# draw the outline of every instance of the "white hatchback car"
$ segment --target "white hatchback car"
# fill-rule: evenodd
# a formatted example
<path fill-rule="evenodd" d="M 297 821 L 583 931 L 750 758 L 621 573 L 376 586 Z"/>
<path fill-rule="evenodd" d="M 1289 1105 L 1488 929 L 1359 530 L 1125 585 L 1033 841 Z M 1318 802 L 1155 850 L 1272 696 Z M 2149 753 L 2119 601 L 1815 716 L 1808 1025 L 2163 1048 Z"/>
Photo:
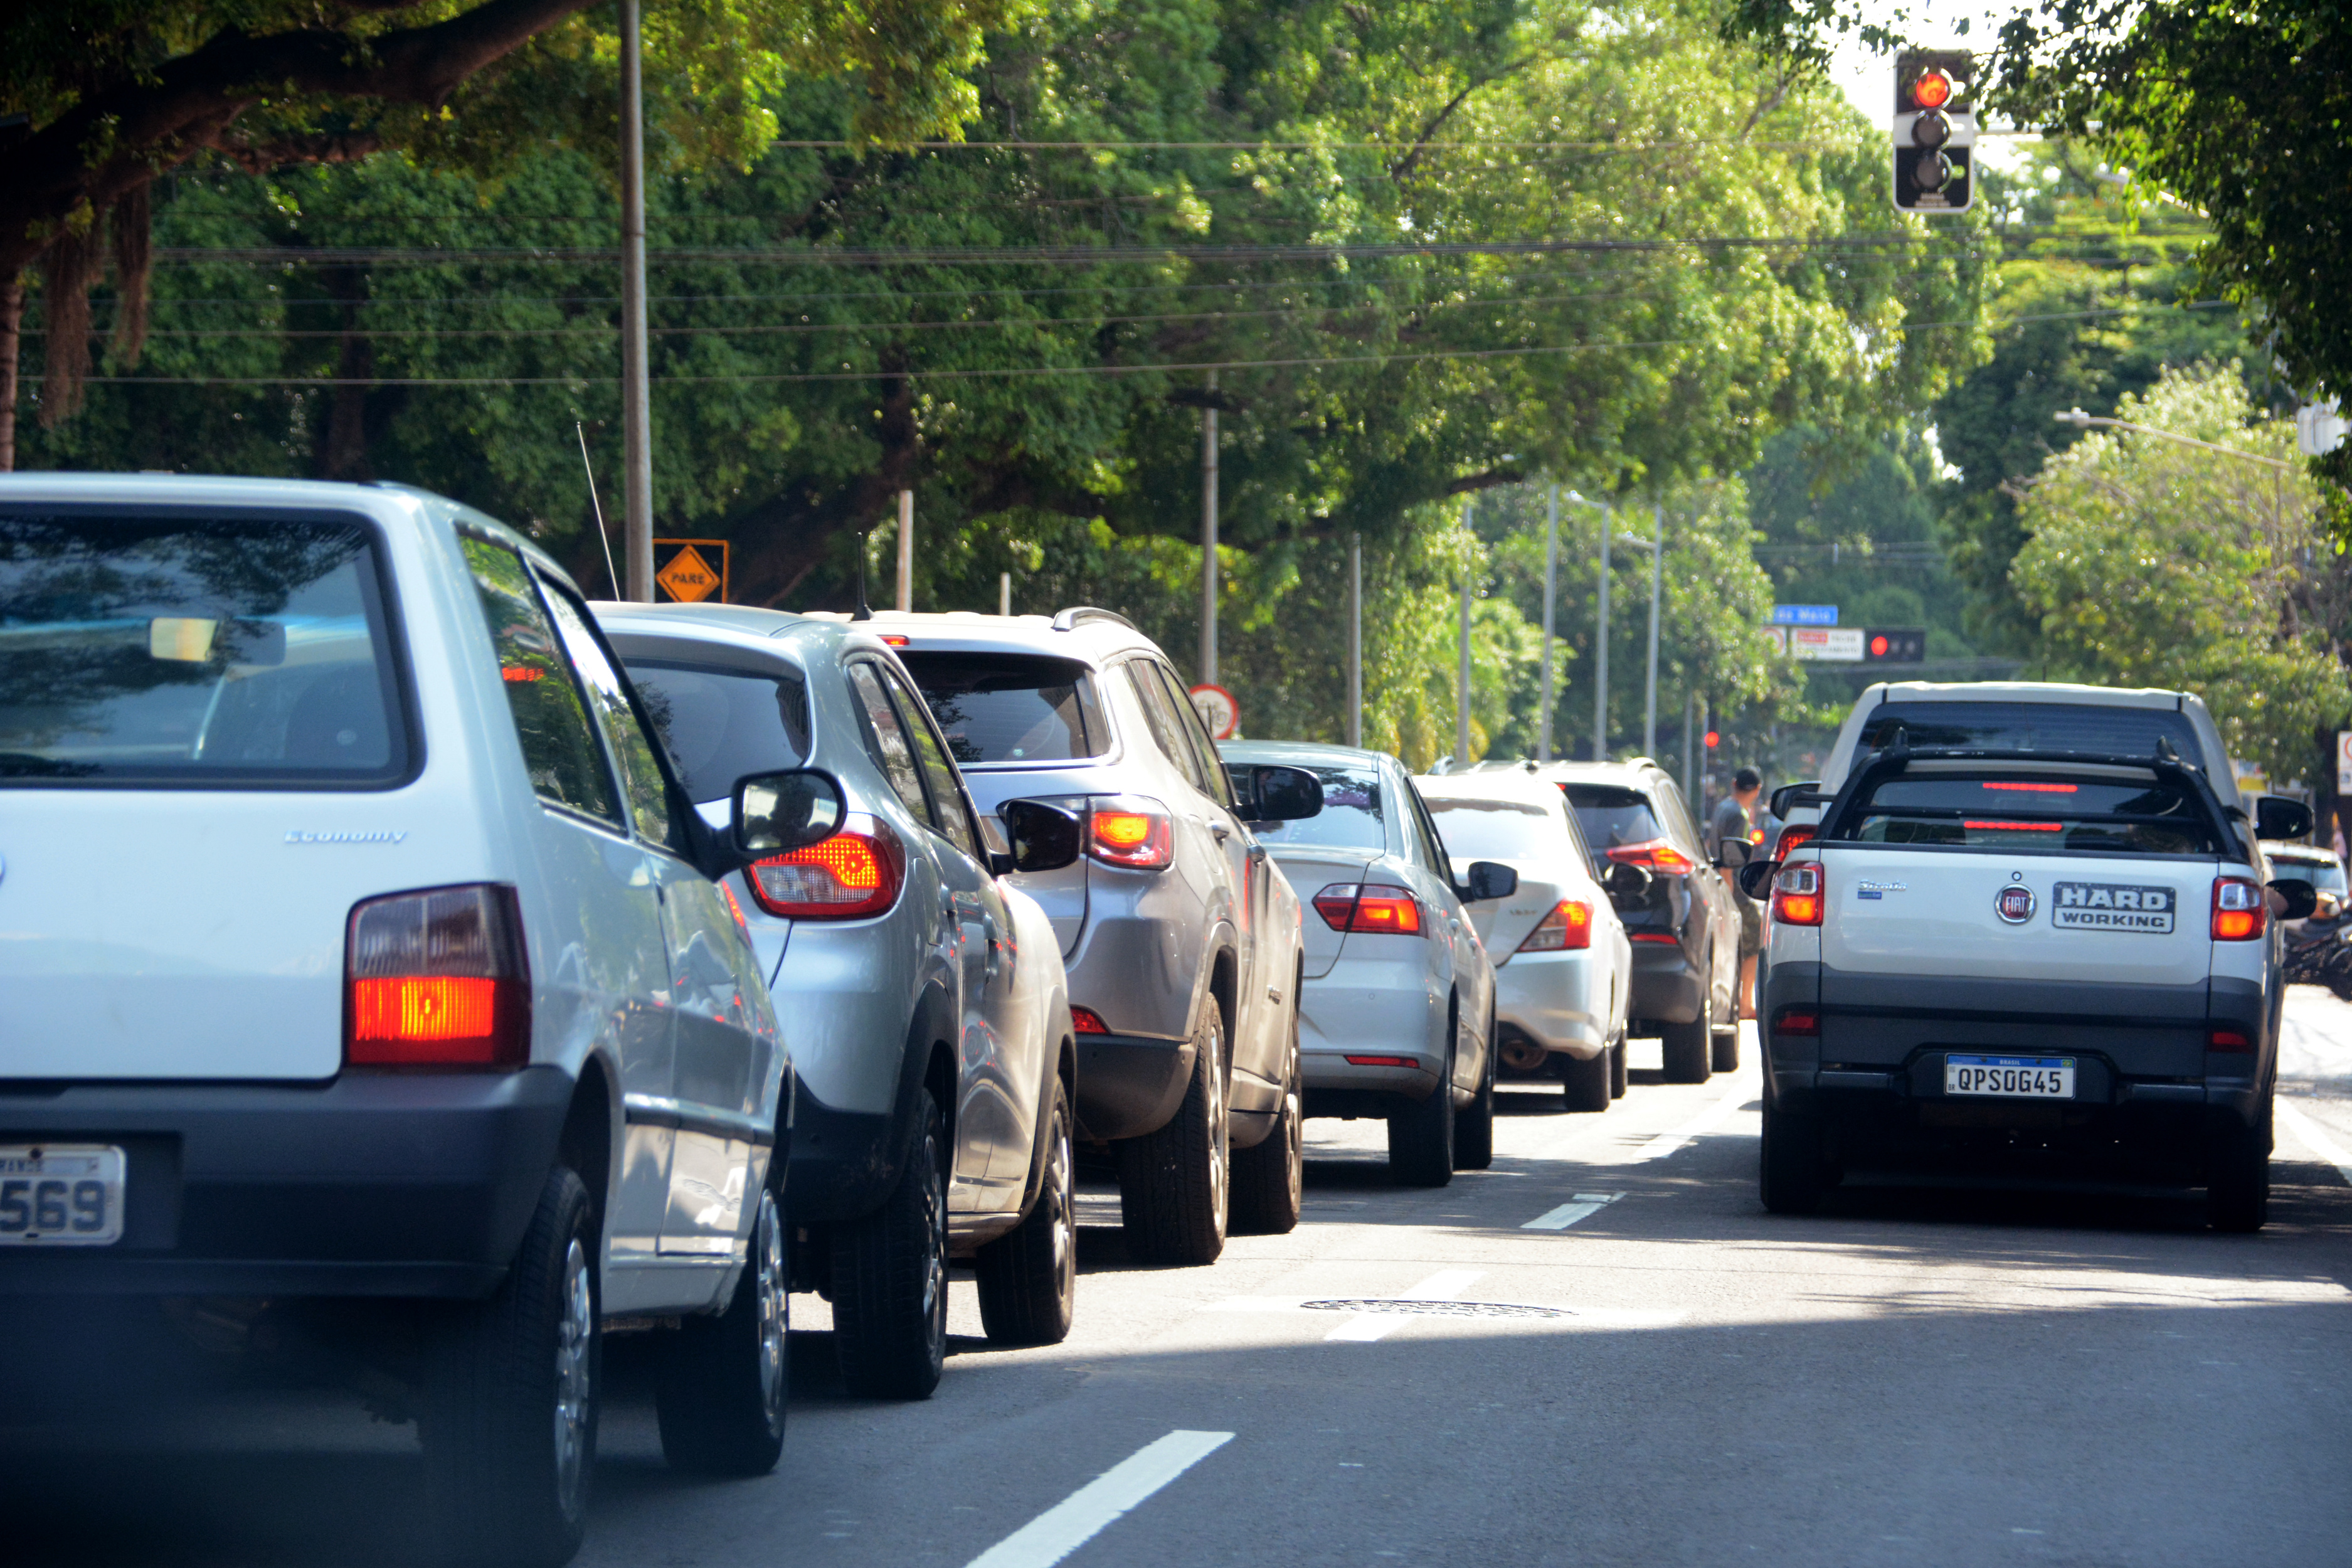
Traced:
<path fill-rule="evenodd" d="M 785 1279 L 772 1149 L 790 1131 L 786 1056 L 757 957 L 716 876 L 830 832 L 841 812 L 837 785 L 803 770 L 741 781 L 726 833 L 700 822 L 574 588 L 547 556 L 488 518 L 433 495 L 383 486 L 23 474 L 0 479 L 0 1303 L 22 1317 L 37 1298 L 234 1298 L 206 1343 L 286 1371 L 328 1368 L 420 1424 L 428 1500 L 449 1556 L 503 1564 L 560 1563 L 580 1545 L 598 1433 L 601 1331 L 660 1328 L 659 1429 L 674 1465 L 737 1475 L 771 1468 L 783 1437 Z"/>

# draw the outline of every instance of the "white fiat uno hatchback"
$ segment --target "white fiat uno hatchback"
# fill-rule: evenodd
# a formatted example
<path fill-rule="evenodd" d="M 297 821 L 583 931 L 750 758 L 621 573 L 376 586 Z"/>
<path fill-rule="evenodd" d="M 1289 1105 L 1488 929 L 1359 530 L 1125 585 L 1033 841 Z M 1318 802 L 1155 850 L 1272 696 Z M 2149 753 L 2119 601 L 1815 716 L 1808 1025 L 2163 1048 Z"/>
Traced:
<path fill-rule="evenodd" d="M 743 781 L 725 831 L 698 820 L 572 585 L 547 556 L 487 517 L 427 493 L 384 487 L 167 478 L 0 476 L 0 1300 L 12 1360 L 34 1352 L 18 1327 L 85 1315 L 92 1296 L 163 1320 L 244 1325 L 229 1350 L 334 1373 L 420 1426 L 435 1525 L 452 1557 L 508 1564 L 562 1563 L 579 1546 L 597 1436 L 602 1331 L 664 1328 L 657 1413 L 671 1462 L 709 1472 L 761 1473 L 776 1462 L 784 1424 L 784 1286 L 775 1186 L 787 1066 L 763 975 L 717 876 L 836 826 L 838 789 L 806 771 Z"/>

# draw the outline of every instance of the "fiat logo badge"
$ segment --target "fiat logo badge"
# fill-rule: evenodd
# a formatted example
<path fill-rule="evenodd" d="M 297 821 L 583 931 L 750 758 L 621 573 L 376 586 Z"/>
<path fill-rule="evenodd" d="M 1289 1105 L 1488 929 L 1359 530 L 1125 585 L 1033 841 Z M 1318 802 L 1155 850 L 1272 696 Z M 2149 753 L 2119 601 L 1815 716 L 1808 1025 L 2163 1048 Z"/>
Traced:
<path fill-rule="evenodd" d="M 2011 924 L 2022 924 L 2031 919 L 2036 908 L 2035 896 L 2030 889 L 2020 885 L 2011 885 L 2000 888 L 1996 897 L 1996 911 L 2003 921 Z"/>

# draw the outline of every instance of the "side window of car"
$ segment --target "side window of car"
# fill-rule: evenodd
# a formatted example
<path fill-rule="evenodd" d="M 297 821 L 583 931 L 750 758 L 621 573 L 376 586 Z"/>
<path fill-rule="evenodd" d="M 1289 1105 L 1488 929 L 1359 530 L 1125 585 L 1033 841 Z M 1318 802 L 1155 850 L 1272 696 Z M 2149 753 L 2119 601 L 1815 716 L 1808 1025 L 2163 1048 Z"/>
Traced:
<path fill-rule="evenodd" d="M 872 665 L 860 659 L 846 666 L 846 675 L 866 722 L 867 748 L 895 793 L 920 821 L 933 820 L 908 739 Z"/>
<path fill-rule="evenodd" d="M 1189 694 L 1172 670 L 1154 661 L 1150 664 L 1167 690 L 1179 725 L 1192 749 L 1205 792 L 1230 810 L 1235 806 L 1230 778 Z"/>
<path fill-rule="evenodd" d="M 1455 879 L 1441 837 L 1416 789 L 1408 793 L 1423 857 L 1434 873 L 1451 886 L 1455 885 Z"/>
<path fill-rule="evenodd" d="M 979 846 L 976 829 L 967 812 L 959 775 L 926 708 L 896 671 L 878 666 L 896 701 L 934 804 L 934 824 L 942 835 L 971 858 L 986 864 Z"/>
<path fill-rule="evenodd" d="M 1149 658 L 1135 658 L 1122 667 L 1160 751 L 1198 788 L 1206 788 L 1200 774 L 1200 763 L 1183 732 L 1162 683 Z"/>
<path fill-rule="evenodd" d="M 1655 792 L 1664 809 L 1663 815 L 1669 837 L 1674 839 L 1677 847 L 1702 867 L 1712 859 L 1702 844 L 1688 809 L 1677 787 L 1670 781 L 1661 780 Z"/>
<path fill-rule="evenodd" d="M 566 647 L 585 682 L 593 707 L 619 761 L 629 810 L 639 837 L 647 843 L 680 855 L 686 851 L 685 831 L 648 731 L 641 720 L 616 668 L 592 631 L 585 610 L 562 590 L 542 581 L 543 597 Z"/>
<path fill-rule="evenodd" d="M 468 536 L 461 541 L 487 619 L 509 707 L 534 791 L 543 802 L 623 827 L 617 790 L 588 708 L 587 696 L 520 556 L 512 549 Z"/>

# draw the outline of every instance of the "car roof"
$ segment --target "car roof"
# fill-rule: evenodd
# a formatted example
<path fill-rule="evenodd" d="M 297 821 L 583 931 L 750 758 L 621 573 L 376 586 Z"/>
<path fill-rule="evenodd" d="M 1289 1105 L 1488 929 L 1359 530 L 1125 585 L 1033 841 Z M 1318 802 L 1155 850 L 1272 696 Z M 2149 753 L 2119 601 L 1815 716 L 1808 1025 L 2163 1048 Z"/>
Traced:
<path fill-rule="evenodd" d="M 1664 769 L 1651 758 L 1639 757 L 1620 761 L 1598 762 L 1558 762 L 1538 764 L 1531 776 L 1551 780 L 1556 783 L 1576 781 L 1614 784 L 1635 788 L 1648 788 L 1654 780 L 1667 778 Z"/>
<path fill-rule="evenodd" d="M 854 625 L 750 606 L 701 604 L 651 605 L 622 601 L 594 601 L 590 606 L 600 625 L 612 636 L 677 637 L 765 655 L 786 651 L 802 654 L 864 648 L 887 651 L 887 645 L 858 623 Z"/>
<path fill-rule="evenodd" d="M 1160 652 L 1154 640 L 1115 613 L 1079 605 L 1050 617 L 1034 614 L 1006 616 L 969 612 L 908 612 L 875 610 L 867 619 L 855 622 L 845 612 L 806 611 L 807 619 L 864 626 L 877 634 L 907 637 L 907 651 L 996 651 L 1066 657 L 1099 664 L 1129 651 Z"/>
<path fill-rule="evenodd" d="M 1498 772 L 1414 776 L 1413 783 L 1425 798 L 1486 798 L 1559 805 L 1562 799 L 1556 781 L 1517 770 Z"/>
<path fill-rule="evenodd" d="M 2189 694 L 2178 690 L 2148 688 L 2131 689 L 2063 682 L 1995 681 L 1956 683 L 1928 682 L 1878 682 L 1860 695 L 1857 703 L 1869 702 L 1874 691 L 1879 701 L 1923 702 L 1993 700 L 2164 709 L 2179 709 Z"/>
<path fill-rule="evenodd" d="M 1218 742 L 1219 753 L 1239 763 L 1302 766 L 1349 766 L 1375 769 L 1387 756 L 1378 752 L 1328 743 L 1288 741 L 1234 740 Z"/>

